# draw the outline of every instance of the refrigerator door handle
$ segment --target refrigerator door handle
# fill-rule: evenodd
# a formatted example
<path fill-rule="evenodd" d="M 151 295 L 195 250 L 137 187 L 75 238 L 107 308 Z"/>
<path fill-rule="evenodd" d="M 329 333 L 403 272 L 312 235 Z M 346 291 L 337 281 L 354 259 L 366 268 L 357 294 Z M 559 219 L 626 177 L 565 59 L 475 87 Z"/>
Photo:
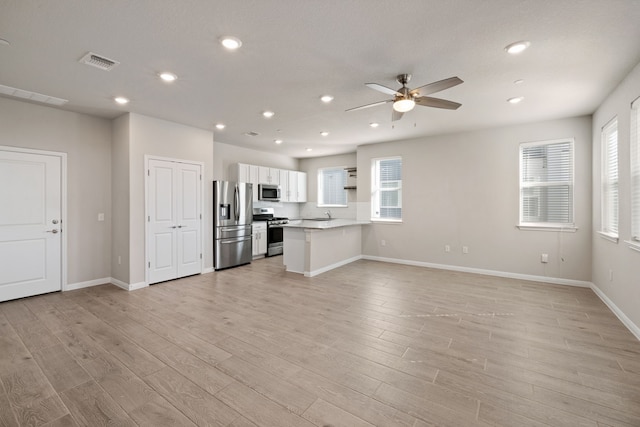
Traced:
<path fill-rule="evenodd" d="M 235 220 L 238 221 L 240 216 L 240 211 L 239 213 L 240 208 L 239 199 L 239 190 L 237 184 L 234 189 L 234 206 Z"/>
<path fill-rule="evenodd" d="M 245 236 L 247 237 L 242 237 L 231 240 L 229 239 L 219 240 L 220 244 L 235 244 L 240 242 L 249 241 L 251 240 L 251 236 Z"/>

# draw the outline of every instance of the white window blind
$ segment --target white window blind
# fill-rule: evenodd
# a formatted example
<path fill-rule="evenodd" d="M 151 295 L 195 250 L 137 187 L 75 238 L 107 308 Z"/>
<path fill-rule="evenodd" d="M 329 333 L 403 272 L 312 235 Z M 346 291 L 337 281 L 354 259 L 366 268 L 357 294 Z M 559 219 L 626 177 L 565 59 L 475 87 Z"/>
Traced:
<path fill-rule="evenodd" d="M 574 227 L 574 144 L 572 139 L 561 140 L 528 143 L 520 144 L 520 225 L 536 227 Z"/>
<path fill-rule="evenodd" d="M 636 242 L 640 242 L 640 98 L 634 101 L 631 105 L 631 155 L 631 169 L 632 209 L 632 241 Z"/>
<path fill-rule="evenodd" d="M 402 219 L 402 159 L 399 157 L 375 159 L 372 162 L 372 211 L 371 215 L 372 219 L 397 221 Z"/>
<path fill-rule="evenodd" d="M 618 139 L 617 118 L 614 118 L 602 128 L 602 165 L 601 188 L 601 203 L 602 213 L 601 232 L 612 237 L 618 237 L 618 205 L 619 201 L 618 188 Z"/>
<path fill-rule="evenodd" d="M 327 207 L 342 207 L 347 206 L 347 192 L 344 188 L 347 181 L 347 173 L 343 167 L 333 167 L 331 168 L 323 168 L 318 170 L 318 206 Z"/>

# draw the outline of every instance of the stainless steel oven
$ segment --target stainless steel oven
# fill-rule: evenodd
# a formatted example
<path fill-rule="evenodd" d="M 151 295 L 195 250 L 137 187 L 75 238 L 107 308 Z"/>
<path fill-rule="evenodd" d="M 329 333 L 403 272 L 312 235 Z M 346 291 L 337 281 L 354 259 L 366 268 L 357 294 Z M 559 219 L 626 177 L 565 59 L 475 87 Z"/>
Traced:
<path fill-rule="evenodd" d="M 288 223 L 288 218 L 280 217 L 274 217 L 274 208 L 255 208 L 254 210 L 253 219 L 266 221 L 267 225 L 267 252 L 266 256 L 270 256 L 281 255 L 283 252 L 283 229 L 282 224 Z"/>

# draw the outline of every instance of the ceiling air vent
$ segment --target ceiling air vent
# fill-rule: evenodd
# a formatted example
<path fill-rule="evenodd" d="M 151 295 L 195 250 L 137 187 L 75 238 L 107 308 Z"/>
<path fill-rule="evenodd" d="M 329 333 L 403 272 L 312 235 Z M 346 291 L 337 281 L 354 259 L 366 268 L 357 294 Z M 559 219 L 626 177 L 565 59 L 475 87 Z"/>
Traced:
<path fill-rule="evenodd" d="M 81 58 L 79 62 L 88 65 L 107 71 L 109 71 L 115 67 L 120 64 L 119 62 L 96 54 L 89 51 L 86 55 Z"/>

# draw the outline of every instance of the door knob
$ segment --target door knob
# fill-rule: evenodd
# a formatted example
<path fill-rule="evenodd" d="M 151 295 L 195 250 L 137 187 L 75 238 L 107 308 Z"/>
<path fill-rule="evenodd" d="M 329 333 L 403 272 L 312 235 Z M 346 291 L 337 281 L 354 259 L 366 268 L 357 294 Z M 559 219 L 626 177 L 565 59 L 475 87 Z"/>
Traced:
<path fill-rule="evenodd" d="M 57 219 L 53 219 L 55 220 L 52 220 L 53 225 L 54 224 L 58 224 L 59 221 Z"/>
<path fill-rule="evenodd" d="M 58 232 L 58 230 L 56 229 L 51 230 L 45 231 L 50 233 L 57 234 Z"/>

